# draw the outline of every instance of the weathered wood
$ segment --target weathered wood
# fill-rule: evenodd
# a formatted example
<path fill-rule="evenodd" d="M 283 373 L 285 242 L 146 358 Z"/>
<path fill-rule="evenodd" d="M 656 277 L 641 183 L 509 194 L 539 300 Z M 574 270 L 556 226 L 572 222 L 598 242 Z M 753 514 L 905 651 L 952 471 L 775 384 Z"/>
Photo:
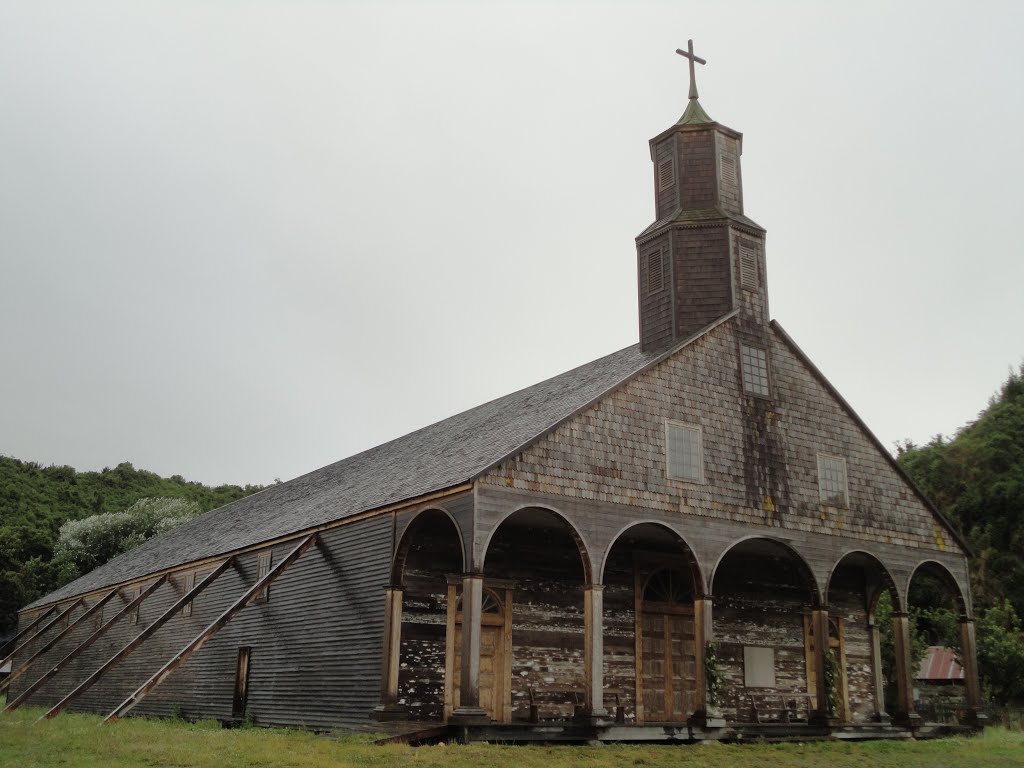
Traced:
<path fill-rule="evenodd" d="M 238 613 L 250 603 L 282 573 L 306 551 L 316 543 L 319 535 L 314 533 L 306 538 L 275 566 L 274 566 L 213 622 L 202 631 L 179 651 L 152 676 L 108 715 L 103 722 L 114 721 L 128 712 L 150 693 L 172 672 L 197 651 Z M 209 582 L 213 576 L 225 567 L 226 563 L 222 567 L 207 577 L 197 589 Z M 184 604 L 184 598 L 178 602 Z"/>
<path fill-rule="evenodd" d="M 167 579 L 167 575 L 160 577 L 127 605 L 114 617 L 96 632 L 87 642 L 91 644 L 103 632 L 121 618 L 138 609 L 142 602 L 156 591 Z M 113 664 L 109 660 L 88 678 L 77 686 L 43 716 L 40 720 L 54 717 L 73 700 L 94 684 L 105 671 Z M 63 662 L 53 669 L 62 667 Z"/>
<path fill-rule="evenodd" d="M 157 631 L 186 605 L 202 592 L 210 584 L 233 562 L 233 558 L 228 558 L 207 575 L 201 582 L 185 593 L 162 614 L 118 651 L 73 691 L 63 699 L 45 715 L 46 719 L 54 717 L 72 700 L 87 690 L 103 675 L 122 661 Z"/>
<path fill-rule="evenodd" d="M 63 630 L 45 644 L 21 665 L 13 671 L 0 686 L 0 692 L 9 689 L 10 685 L 29 669 L 32 664 L 57 644 L 63 638 L 99 610 L 117 593 L 117 589 L 112 589 L 83 613 L 79 618 L 72 622 Z"/>
<path fill-rule="evenodd" d="M 7 705 L 5 711 L 12 711 L 23 703 L 48 680 L 60 672 L 72 661 L 84 652 L 113 626 L 118 621 L 133 610 L 162 585 L 168 576 L 163 575 L 126 605 L 122 609 L 87 638 L 78 646 Z"/>
<path fill-rule="evenodd" d="M 85 598 L 79 596 L 70 606 L 46 623 L 38 632 L 34 634 L 15 649 L 11 654 L 0 661 L 0 667 L 2 667 L 14 659 L 16 655 L 22 651 L 27 645 L 42 635 L 66 617 L 69 613 L 80 605 Z"/>
<path fill-rule="evenodd" d="M 0 653 L 5 653 L 9 647 L 17 647 L 20 640 L 30 633 L 43 621 L 58 608 L 56 604 L 51 606 L 34 619 L 31 623 L 19 632 L 12 638 L 4 643 L 0 648 Z"/>

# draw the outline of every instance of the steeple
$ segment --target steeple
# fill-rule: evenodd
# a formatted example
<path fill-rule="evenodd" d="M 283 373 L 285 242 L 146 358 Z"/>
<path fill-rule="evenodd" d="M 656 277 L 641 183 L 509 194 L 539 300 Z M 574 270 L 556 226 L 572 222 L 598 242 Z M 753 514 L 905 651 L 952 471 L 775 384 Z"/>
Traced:
<path fill-rule="evenodd" d="M 711 119 L 698 100 L 694 65 L 707 63 L 695 55 L 691 39 L 686 50 L 675 51 L 689 61 L 690 78 L 688 105 L 678 121 L 649 142 L 654 167 L 655 221 L 637 237 L 641 348 L 656 348 L 680 341 L 738 307 L 753 331 L 769 322 L 764 257 L 764 230 L 744 215 L 741 170 L 742 134 Z"/>

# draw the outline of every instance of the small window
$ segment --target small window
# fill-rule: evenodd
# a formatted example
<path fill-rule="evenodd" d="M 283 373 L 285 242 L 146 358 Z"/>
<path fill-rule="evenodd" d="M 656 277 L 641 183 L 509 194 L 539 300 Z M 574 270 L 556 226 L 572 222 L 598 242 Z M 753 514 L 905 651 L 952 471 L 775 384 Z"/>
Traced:
<path fill-rule="evenodd" d="M 730 154 L 724 154 L 720 156 L 721 172 L 721 179 L 723 184 L 735 185 L 737 183 L 736 166 L 736 157 Z"/>
<path fill-rule="evenodd" d="M 99 629 L 103 624 L 104 605 L 98 607 L 93 615 L 93 624 L 94 630 Z"/>
<path fill-rule="evenodd" d="M 846 464 L 844 458 L 818 454 L 818 475 L 820 500 L 822 504 L 839 507 L 847 507 L 848 501 Z"/>
<path fill-rule="evenodd" d="M 743 386 L 745 392 L 768 397 L 769 393 L 768 371 L 765 350 L 741 345 L 741 359 Z"/>
<path fill-rule="evenodd" d="M 257 581 L 266 576 L 271 571 L 272 554 L 269 550 L 268 552 L 260 553 L 258 557 L 258 568 Z M 269 599 L 269 590 L 266 586 L 258 592 L 255 599 L 258 602 L 267 602 Z"/>
<path fill-rule="evenodd" d="M 185 594 L 189 593 L 194 587 L 196 582 L 196 572 L 190 572 L 183 575 L 183 588 Z M 192 601 L 190 600 L 182 607 L 182 616 L 187 617 L 192 615 Z"/>
<path fill-rule="evenodd" d="M 131 625 L 135 625 L 139 623 L 140 609 L 140 604 L 138 604 L 128 613 L 128 623 Z M 137 599 L 141 594 L 141 587 L 139 588 L 133 588 L 128 591 L 128 598 L 130 603 Z"/>
<path fill-rule="evenodd" d="M 756 290 L 758 287 L 757 263 L 756 252 L 753 244 L 741 241 L 739 245 L 741 285 L 743 288 Z"/>
<path fill-rule="evenodd" d="M 664 159 L 659 163 L 658 170 L 658 174 L 659 192 L 668 189 L 673 185 L 674 177 L 674 162 L 672 156 Z"/>
<path fill-rule="evenodd" d="M 665 287 L 666 281 L 666 260 L 663 254 L 663 250 L 659 248 L 648 253 L 647 258 L 647 284 L 648 294 L 653 294 L 660 291 Z"/>
<path fill-rule="evenodd" d="M 667 438 L 667 471 L 669 479 L 703 483 L 702 440 L 701 427 L 682 424 L 669 421 L 666 426 Z"/>
<path fill-rule="evenodd" d="M 776 684 L 775 667 L 775 649 L 770 647 L 744 646 L 744 686 L 749 688 L 754 687 L 774 688 Z"/>

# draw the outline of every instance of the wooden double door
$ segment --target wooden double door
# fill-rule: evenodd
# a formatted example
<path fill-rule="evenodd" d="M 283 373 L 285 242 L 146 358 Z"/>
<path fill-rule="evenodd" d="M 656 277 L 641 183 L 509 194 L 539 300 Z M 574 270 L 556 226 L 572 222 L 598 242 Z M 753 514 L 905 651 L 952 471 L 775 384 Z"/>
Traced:
<path fill-rule="evenodd" d="M 511 610 L 512 594 L 510 589 L 495 589 L 484 587 L 482 599 L 479 681 L 479 704 L 495 722 L 508 722 L 511 716 Z M 448 584 L 448 619 L 446 652 L 445 699 L 444 715 L 446 720 L 460 704 L 462 656 L 463 619 L 460 590 L 456 584 Z"/>
<path fill-rule="evenodd" d="M 692 580 L 678 571 L 667 569 L 654 574 L 644 582 L 637 584 L 636 632 L 638 720 L 646 722 L 684 722 L 696 707 L 697 688 L 696 681 L 695 633 Z"/>

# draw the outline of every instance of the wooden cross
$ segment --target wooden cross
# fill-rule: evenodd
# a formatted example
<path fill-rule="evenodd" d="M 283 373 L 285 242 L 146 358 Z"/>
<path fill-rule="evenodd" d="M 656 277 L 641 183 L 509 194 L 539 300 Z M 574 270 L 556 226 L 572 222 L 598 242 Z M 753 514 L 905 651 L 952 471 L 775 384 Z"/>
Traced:
<path fill-rule="evenodd" d="M 698 57 L 694 54 L 692 38 L 688 42 L 688 50 L 677 49 L 676 53 L 688 59 L 689 61 L 689 74 L 690 78 L 689 85 L 689 99 L 698 99 L 698 94 L 695 79 L 695 70 L 694 63 L 706 64 L 706 60 Z"/>

